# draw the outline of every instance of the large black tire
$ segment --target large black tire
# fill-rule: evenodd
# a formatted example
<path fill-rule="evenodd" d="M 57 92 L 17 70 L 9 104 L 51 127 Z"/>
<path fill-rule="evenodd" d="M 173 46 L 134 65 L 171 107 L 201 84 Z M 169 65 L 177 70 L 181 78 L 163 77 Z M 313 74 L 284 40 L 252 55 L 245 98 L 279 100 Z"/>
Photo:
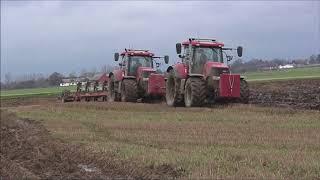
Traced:
<path fill-rule="evenodd" d="M 137 90 L 137 83 L 135 79 L 125 79 L 122 81 L 121 88 L 121 101 L 124 102 L 136 102 L 137 100 L 138 95 Z"/>
<path fill-rule="evenodd" d="M 116 93 L 115 85 L 114 76 L 111 76 L 109 81 L 108 82 L 108 91 L 107 98 L 108 102 L 110 102 L 119 101 L 119 97 L 117 91 Z"/>
<path fill-rule="evenodd" d="M 188 78 L 186 83 L 184 97 L 185 102 L 185 106 L 188 107 L 203 106 L 205 102 L 206 96 L 206 83 L 202 78 L 196 77 L 191 77 L 189 78 Z"/>
<path fill-rule="evenodd" d="M 244 103 L 245 104 L 249 103 L 249 97 L 250 95 L 249 86 L 246 80 L 242 79 L 241 78 L 240 85 L 240 103 Z"/>
<path fill-rule="evenodd" d="M 169 77 L 167 78 L 166 85 L 166 101 L 167 105 L 172 106 L 177 106 L 182 104 L 183 103 L 183 99 L 181 97 L 180 92 L 180 88 L 181 80 L 177 79 L 174 75 L 174 73 L 172 69 L 169 73 Z"/>

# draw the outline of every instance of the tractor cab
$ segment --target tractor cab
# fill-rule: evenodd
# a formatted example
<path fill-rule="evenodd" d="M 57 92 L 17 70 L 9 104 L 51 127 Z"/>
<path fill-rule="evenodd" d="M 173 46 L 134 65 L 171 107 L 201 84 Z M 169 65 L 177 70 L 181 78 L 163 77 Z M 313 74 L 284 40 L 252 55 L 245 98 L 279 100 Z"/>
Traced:
<path fill-rule="evenodd" d="M 189 70 L 189 74 L 199 74 L 206 76 L 210 75 L 214 75 L 218 76 L 222 73 L 229 73 L 229 68 L 224 63 L 224 58 L 223 53 L 226 54 L 227 60 L 231 60 L 233 58 L 227 55 L 224 51 L 225 50 L 233 50 L 229 48 L 223 48 L 224 44 L 213 39 L 200 39 L 190 38 L 189 40 L 182 43 L 177 43 L 176 48 L 177 54 L 181 54 L 181 49 L 183 46 L 183 54 L 178 56 L 183 59 L 182 60 L 183 63 L 187 65 Z M 242 47 L 238 47 L 238 55 L 241 56 L 242 54 Z"/>
<path fill-rule="evenodd" d="M 139 50 L 125 49 L 125 51 L 120 54 L 121 56 L 121 61 L 119 64 L 121 70 L 123 71 L 125 77 L 126 76 L 137 76 L 138 73 L 139 75 L 139 70 L 142 68 L 150 71 L 154 71 L 153 68 L 153 56 L 155 55 L 147 50 Z M 119 57 L 119 53 L 115 53 L 115 61 L 118 61 Z"/>
<path fill-rule="evenodd" d="M 131 75 L 136 76 L 139 68 L 141 67 L 142 68 L 151 69 L 149 70 L 153 69 L 153 64 L 152 57 L 146 56 L 129 56 L 128 59 L 128 75 Z"/>
<path fill-rule="evenodd" d="M 121 58 L 121 62 L 119 64 L 124 73 L 124 76 L 136 76 L 141 75 L 146 76 L 146 75 L 151 73 L 152 72 L 156 72 L 154 69 L 154 63 L 158 68 L 159 64 L 154 60 L 157 58 L 161 58 L 159 57 L 154 56 L 154 53 L 152 53 L 147 50 L 141 50 L 125 49 L 125 51 L 120 54 Z M 119 57 L 119 53 L 115 53 L 115 61 L 118 61 Z M 168 55 L 163 58 L 165 59 L 165 63 L 168 63 Z"/>

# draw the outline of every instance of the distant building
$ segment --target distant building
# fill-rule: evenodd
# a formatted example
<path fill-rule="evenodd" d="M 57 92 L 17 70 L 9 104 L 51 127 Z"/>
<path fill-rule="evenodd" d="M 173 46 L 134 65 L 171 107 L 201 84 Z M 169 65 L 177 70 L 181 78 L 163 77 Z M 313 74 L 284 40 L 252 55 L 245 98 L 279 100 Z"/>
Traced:
<path fill-rule="evenodd" d="M 270 66 L 268 67 L 264 67 L 260 68 L 260 70 L 265 71 L 277 69 L 277 67 Z"/>
<path fill-rule="evenodd" d="M 78 82 L 83 82 L 87 80 L 87 78 L 66 78 L 61 80 L 63 81 L 60 83 L 61 88 L 62 87 L 73 86 L 77 85 Z"/>
<path fill-rule="evenodd" d="M 280 64 L 278 68 L 281 69 L 289 69 L 294 68 L 294 65 L 288 64 L 283 66 L 281 65 Z"/>
<path fill-rule="evenodd" d="M 80 83 L 79 82 L 83 84 L 88 81 L 97 81 L 102 83 L 106 81 L 108 81 L 109 78 L 108 77 L 106 73 L 100 73 L 90 78 L 81 77 L 75 78 L 68 78 L 62 79 L 62 82 L 60 84 L 61 87 L 74 86 L 78 84 L 76 83 Z"/>
<path fill-rule="evenodd" d="M 62 82 L 60 84 L 61 87 L 72 86 L 72 85 L 76 85 L 76 81 L 75 83 L 74 79 L 62 79 Z"/>

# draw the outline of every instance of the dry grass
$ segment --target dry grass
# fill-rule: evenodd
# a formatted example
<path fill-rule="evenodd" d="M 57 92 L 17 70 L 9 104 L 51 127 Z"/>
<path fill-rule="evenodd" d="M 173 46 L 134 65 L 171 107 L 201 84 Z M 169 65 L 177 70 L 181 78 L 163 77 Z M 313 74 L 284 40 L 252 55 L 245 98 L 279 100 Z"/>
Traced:
<path fill-rule="evenodd" d="M 234 177 L 253 178 L 313 178 L 320 177 L 320 111 L 301 111 L 286 109 L 264 108 L 240 105 L 209 108 L 170 108 L 163 104 L 132 104 L 116 103 L 112 104 L 102 103 L 71 103 L 69 104 L 52 104 L 40 106 L 20 107 L 13 109 L 19 116 L 40 121 L 50 130 L 55 137 L 63 139 L 71 143 L 85 145 L 96 152 L 105 152 L 112 153 L 120 158 L 140 163 L 146 166 L 169 164 L 186 170 L 185 176 L 191 178 L 230 178 Z"/>

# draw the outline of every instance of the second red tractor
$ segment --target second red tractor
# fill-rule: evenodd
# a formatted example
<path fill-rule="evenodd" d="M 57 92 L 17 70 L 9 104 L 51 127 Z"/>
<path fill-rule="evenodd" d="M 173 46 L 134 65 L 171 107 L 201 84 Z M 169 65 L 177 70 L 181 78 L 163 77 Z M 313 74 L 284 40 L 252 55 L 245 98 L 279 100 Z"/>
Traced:
<path fill-rule="evenodd" d="M 112 101 L 135 102 L 139 99 L 146 99 L 150 98 L 153 99 L 163 97 L 165 94 L 165 80 L 164 75 L 156 72 L 154 66 L 158 67 L 161 63 L 156 62 L 155 59 L 164 58 L 165 63 L 167 64 L 169 60 L 169 56 L 160 57 L 156 57 L 153 53 L 146 50 L 141 50 L 125 49 L 125 51 L 120 54 L 115 52 L 115 61 L 117 61 L 121 58 L 118 69 L 113 71 L 109 74 L 108 89 L 108 100 L 112 102 Z"/>

